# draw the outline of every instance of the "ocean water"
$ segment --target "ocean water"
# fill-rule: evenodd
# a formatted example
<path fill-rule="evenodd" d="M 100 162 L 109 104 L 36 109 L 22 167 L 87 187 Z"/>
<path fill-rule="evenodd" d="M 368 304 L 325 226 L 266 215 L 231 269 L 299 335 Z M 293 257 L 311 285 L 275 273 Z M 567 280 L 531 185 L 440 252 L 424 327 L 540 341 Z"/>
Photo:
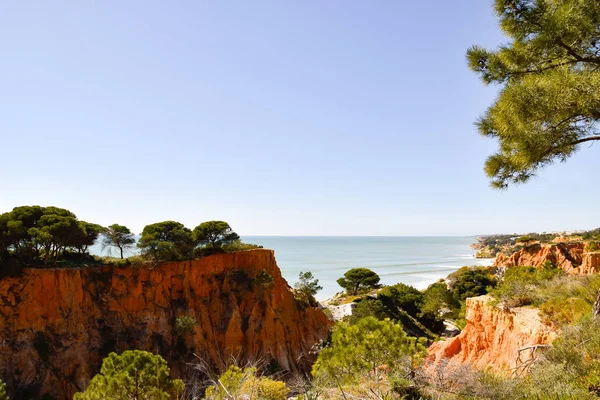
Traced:
<path fill-rule="evenodd" d="M 261 236 L 259 237 L 243 237 L 244 242 L 258 244 L 275 251 L 277 263 L 289 284 L 293 286 L 298 279 L 298 274 L 302 271 L 311 271 L 324 289 L 317 294 L 318 299 L 323 300 L 342 290 L 335 282 L 349 269 L 362 267 L 370 269 L 378 273 L 383 284 L 394 284 L 400 282 L 422 289 L 465 265 L 490 265 L 494 260 L 474 258 L 475 251 L 469 245 L 475 242 L 475 237 L 271 237 Z"/>

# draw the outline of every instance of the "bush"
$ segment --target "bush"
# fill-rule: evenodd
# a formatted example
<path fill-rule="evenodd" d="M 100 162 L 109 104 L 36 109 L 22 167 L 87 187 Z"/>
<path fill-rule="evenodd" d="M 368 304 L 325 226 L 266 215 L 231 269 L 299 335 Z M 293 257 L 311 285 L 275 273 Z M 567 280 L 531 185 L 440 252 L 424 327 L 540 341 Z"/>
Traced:
<path fill-rule="evenodd" d="M 423 293 L 411 286 L 401 283 L 392 286 L 388 286 L 384 288 L 379 292 L 379 296 L 385 296 L 393 300 L 395 306 L 402 309 L 415 318 L 419 313 L 423 305 L 424 297 Z"/>
<path fill-rule="evenodd" d="M 264 269 L 261 273 L 256 276 L 254 280 L 258 285 L 268 288 L 273 286 L 274 282 L 274 280 L 272 276 L 265 270 Z"/>
<path fill-rule="evenodd" d="M 456 271 L 448 276 L 449 288 L 452 295 L 456 300 L 463 301 L 469 297 L 474 297 L 486 294 L 496 285 L 496 280 L 488 267 L 471 267 L 465 266 Z"/>
<path fill-rule="evenodd" d="M 6 385 L 0 378 L 0 400 L 9 400 L 9 398 L 6 391 Z"/>
<path fill-rule="evenodd" d="M 127 400 L 134 398 L 141 399 L 156 399 L 165 400 L 179 397 L 185 387 L 180 379 L 171 379 L 169 375 L 170 371 L 165 360 L 160 356 L 144 351 L 132 350 L 126 351 L 119 355 L 113 352 L 103 361 L 100 373 L 93 377 L 85 392 L 75 394 L 74 400 L 94 400 L 98 399 Z"/>
<path fill-rule="evenodd" d="M 317 360 L 313 367 L 313 377 L 325 386 L 341 389 L 341 385 L 348 385 L 352 387 L 372 384 L 372 389 L 379 398 L 383 397 L 383 391 L 391 391 L 390 376 L 409 376 L 414 372 L 413 368 L 425 354 L 426 350 L 421 341 L 407 336 L 401 325 L 392 322 L 388 320 L 380 321 L 373 317 L 367 317 L 359 321 L 354 325 L 339 323 L 333 330 L 331 342 L 331 346 L 321 351 Z"/>
<path fill-rule="evenodd" d="M 595 252 L 600 250 L 600 242 L 595 240 L 588 242 L 585 246 L 584 251 L 589 252 Z"/>
<path fill-rule="evenodd" d="M 194 332 L 194 328 L 196 323 L 195 319 L 189 316 L 180 316 L 176 318 L 175 327 L 176 333 L 180 336 L 184 336 L 188 334 L 192 334 Z"/>
<path fill-rule="evenodd" d="M 285 400 L 290 390 L 287 387 L 284 382 L 276 381 L 263 376 L 257 378 L 257 369 L 253 367 L 243 369 L 234 365 L 232 365 L 220 376 L 215 384 L 206 388 L 205 397 L 208 400 L 224 400 L 232 398 L 238 399 L 261 400 Z"/>
<path fill-rule="evenodd" d="M 560 269 L 548 266 L 545 268 L 523 267 L 513 267 L 506 270 L 503 280 L 491 293 L 496 299 L 507 307 L 517 307 L 536 303 L 536 293 L 535 288 L 540 286 L 544 282 L 561 275 L 565 273 Z"/>

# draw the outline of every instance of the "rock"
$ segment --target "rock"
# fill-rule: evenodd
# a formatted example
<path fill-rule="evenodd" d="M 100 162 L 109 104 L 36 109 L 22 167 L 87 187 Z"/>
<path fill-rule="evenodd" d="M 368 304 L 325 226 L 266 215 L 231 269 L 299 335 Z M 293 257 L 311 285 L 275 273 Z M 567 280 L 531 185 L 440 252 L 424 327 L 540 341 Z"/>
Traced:
<path fill-rule="evenodd" d="M 485 295 L 466 299 L 466 326 L 458 336 L 446 340 L 433 343 L 430 347 L 428 359 L 429 368 L 435 368 L 447 360 L 449 365 L 456 364 L 466 364 L 478 369 L 490 368 L 496 371 L 508 373 L 515 367 L 519 349 L 530 345 L 551 343 L 557 335 L 556 329 L 542 323 L 536 308 L 524 307 L 503 310 L 488 303 L 492 297 Z"/>
<path fill-rule="evenodd" d="M 500 253 L 496 258 L 494 265 L 495 267 L 508 268 L 516 266 L 526 266 L 541 267 L 548 262 L 564 270 L 570 274 L 576 274 L 587 275 L 600 272 L 600 253 L 589 253 L 584 251 L 585 243 L 577 243 L 570 242 L 566 243 L 534 244 L 515 252 L 509 256 Z"/>
<path fill-rule="evenodd" d="M 21 276 L 0 279 L 0 375 L 7 384 L 12 399 L 38 399 L 45 393 L 59 400 L 72 398 L 74 392 L 85 389 L 90 380 L 99 370 L 102 360 L 111 351 L 120 352 L 129 349 L 142 349 L 162 355 L 172 368 L 172 375 L 183 377 L 189 372 L 186 363 L 195 361 L 195 353 L 217 371 L 223 368 L 234 358 L 241 363 L 260 361 L 293 372 L 308 372 L 315 357 L 312 347 L 326 338 L 332 324 L 321 310 L 314 308 L 303 308 L 294 298 L 276 263 L 273 251 L 261 249 L 235 253 L 214 255 L 198 260 L 164 263 L 153 268 L 117 267 L 112 266 L 65 269 L 25 269 Z M 176 316 L 188 315 L 196 320 L 195 332 L 184 338 L 178 337 L 174 329 Z M 254 278 L 264 271 L 272 276 L 273 282 L 267 285 L 254 282 Z"/>

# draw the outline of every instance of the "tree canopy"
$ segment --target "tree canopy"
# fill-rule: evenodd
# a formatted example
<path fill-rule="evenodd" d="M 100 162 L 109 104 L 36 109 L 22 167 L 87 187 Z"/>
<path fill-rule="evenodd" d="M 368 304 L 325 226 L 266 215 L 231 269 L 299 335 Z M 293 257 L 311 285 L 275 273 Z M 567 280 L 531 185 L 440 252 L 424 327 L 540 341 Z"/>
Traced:
<path fill-rule="evenodd" d="M 365 268 L 355 268 L 346 272 L 343 277 L 338 279 L 337 283 L 348 292 L 348 294 L 356 295 L 360 289 L 370 289 L 379 287 L 380 277 L 376 273 L 369 269 Z"/>
<path fill-rule="evenodd" d="M 317 292 L 323 289 L 323 287 L 319 285 L 319 280 L 315 278 L 311 271 L 305 272 L 299 272 L 299 280 L 294 286 L 296 297 L 305 302 L 313 306 L 316 302 L 315 296 Z"/>
<path fill-rule="evenodd" d="M 495 8 L 502 30 L 510 39 L 509 43 L 494 50 L 488 50 L 478 46 L 471 47 L 467 53 L 468 65 L 487 84 L 498 84 L 502 86 L 498 97 L 476 124 L 482 136 L 497 138 L 499 142 L 499 151 L 486 159 L 485 170 L 494 188 L 506 188 L 509 184 L 524 182 L 534 176 L 538 169 L 558 161 L 565 161 L 580 148 L 580 144 L 600 140 L 598 123 L 600 116 L 600 9 L 597 1 L 581 0 L 495 0 Z"/>
<path fill-rule="evenodd" d="M 151 258 L 156 261 L 177 260 L 191 258 L 194 246 L 194 242 L 192 236 L 192 231 L 179 222 L 171 221 L 165 221 L 148 225 L 144 227 L 140 240 L 138 242 L 138 247 L 142 250 L 142 254 Z"/>
<path fill-rule="evenodd" d="M 78 220 L 76 216 L 68 210 L 51 206 L 47 207 L 35 206 L 21 206 L 15 208 L 11 211 L 0 215 L 0 239 L 1 253 L 14 255 L 23 265 L 27 265 L 42 262 L 47 265 L 56 263 L 66 250 L 71 249 L 76 250 L 81 253 L 85 253 L 91 245 L 95 242 L 103 228 L 98 225 Z"/>
<path fill-rule="evenodd" d="M 193 231 L 193 236 L 197 244 L 203 247 L 209 247 L 215 249 L 220 249 L 222 246 L 230 244 L 240 239 L 239 235 L 233 231 L 228 223 L 224 221 L 208 221 L 200 224 Z"/>
<path fill-rule="evenodd" d="M 312 372 L 315 377 L 351 384 L 355 384 L 364 379 L 381 379 L 381 375 L 392 371 L 402 376 L 413 367 L 416 360 L 425 354 L 425 347 L 414 338 L 408 337 L 401 326 L 388 320 L 380 321 L 373 317 L 365 317 L 353 325 L 339 324 L 333 330 L 331 342 L 331 346 L 321 351 Z"/>
<path fill-rule="evenodd" d="M 120 400 L 164 400 L 177 399 L 185 387 L 180 379 L 173 379 L 169 377 L 170 370 L 165 360 L 160 356 L 145 351 L 131 350 L 121 354 L 111 353 L 103 362 L 100 373 L 93 377 L 84 393 L 75 393 L 74 400 L 101 400 L 105 399 Z"/>
<path fill-rule="evenodd" d="M 105 229 L 103 233 L 102 244 L 102 250 L 106 249 L 117 248 L 120 253 L 120 258 L 124 259 L 124 251 L 134 249 L 136 240 L 132 232 L 127 227 L 117 224 L 112 224 Z"/>

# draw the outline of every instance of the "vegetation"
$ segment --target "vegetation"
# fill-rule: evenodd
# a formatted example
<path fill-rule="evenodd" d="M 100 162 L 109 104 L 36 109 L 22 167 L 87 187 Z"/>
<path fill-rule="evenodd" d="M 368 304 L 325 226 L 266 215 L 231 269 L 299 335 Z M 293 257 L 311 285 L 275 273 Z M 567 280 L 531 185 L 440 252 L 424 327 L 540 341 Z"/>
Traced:
<path fill-rule="evenodd" d="M 448 285 L 451 295 L 456 299 L 463 302 L 466 298 L 479 296 L 488 293 L 490 289 L 496 285 L 496 280 L 488 267 L 463 267 L 448 276 Z"/>
<path fill-rule="evenodd" d="M 0 378 L 0 400 L 9 400 L 9 398 L 6 391 L 6 385 Z"/>
<path fill-rule="evenodd" d="M 290 390 L 284 382 L 276 381 L 266 377 L 257 375 L 257 367 L 242 368 L 232 365 L 217 380 L 214 384 L 206 389 L 205 396 L 207 400 L 247 399 L 250 400 L 286 400 Z"/>
<path fill-rule="evenodd" d="M 416 366 L 425 353 L 425 348 L 422 343 L 413 338 L 408 337 L 401 326 L 388 320 L 380 321 L 372 317 L 362 319 L 353 325 L 339 324 L 335 327 L 332 335 L 331 346 L 321 351 L 317 361 L 313 367 L 313 377 L 326 387 L 338 388 L 345 397 L 344 391 L 351 390 L 357 391 L 371 389 L 381 398 L 394 390 L 398 386 L 407 386 Z"/>
<path fill-rule="evenodd" d="M 95 242 L 103 228 L 98 225 L 78 220 L 75 214 L 65 209 L 54 207 L 28 206 L 15 207 L 12 211 L 0 215 L 0 257 L 4 261 L 14 257 L 23 265 L 33 265 L 37 264 L 52 265 L 63 259 L 73 256 L 71 251 L 76 252 L 80 255 L 85 254 L 90 246 Z"/>
<path fill-rule="evenodd" d="M 233 231 L 227 222 L 221 221 L 208 221 L 202 223 L 195 228 L 193 231 L 194 242 L 202 248 L 207 249 L 211 249 L 214 251 L 222 251 L 223 246 L 230 245 L 240 239 L 239 235 Z"/>
<path fill-rule="evenodd" d="M 194 328 L 196 324 L 196 320 L 192 317 L 188 316 L 180 316 L 176 318 L 175 325 L 175 330 L 179 336 L 183 336 L 194 333 Z"/>
<path fill-rule="evenodd" d="M 110 255 L 112 248 L 116 248 L 119 250 L 120 258 L 124 259 L 124 252 L 135 248 L 135 238 L 132 232 L 125 226 L 117 224 L 112 224 L 103 231 L 102 246 L 102 250 L 108 249 Z"/>
<path fill-rule="evenodd" d="M 600 31 L 597 24 L 600 19 L 600 8 L 595 1 L 573 0 L 556 1 L 506 0 L 495 0 L 495 7 L 502 30 L 510 38 L 510 42 L 494 51 L 475 46 L 468 50 L 467 55 L 470 68 L 479 75 L 485 84 L 500 84 L 502 88 L 495 102 L 477 123 L 480 133 L 484 136 L 497 138 L 501 148 L 486 161 L 485 170 L 495 188 L 504 188 L 513 183 L 527 182 L 539 169 L 556 161 L 564 161 L 577 151 L 581 143 L 599 140 L 598 123 L 600 116 Z"/>
<path fill-rule="evenodd" d="M 183 224 L 173 221 L 166 221 L 148 225 L 144 227 L 140 240 L 138 242 L 138 246 L 141 250 L 143 255 L 155 261 L 167 261 L 187 259 L 191 258 L 194 245 L 191 229 L 186 228 Z"/>
<path fill-rule="evenodd" d="M 160 400 L 178 399 L 184 388 L 184 383 L 178 379 L 172 379 L 169 375 L 170 371 L 164 359 L 158 355 L 143 351 L 131 350 L 121 354 L 111 353 L 103 362 L 100 373 L 93 377 L 85 392 L 75 394 L 74 400 L 91 400 L 102 399 L 125 400 L 141 400 L 145 399 Z"/>
<path fill-rule="evenodd" d="M 355 268 L 346 272 L 343 277 L 338 279 L 337 282 L 342 288 L 346 289 L 347 293 L 351 295 L 357 295 L 360 290 L 367 290 L 377 288 L 381 285 L 379 285 L 380 278 L 376 273 L 366 268 Z"/>
<path fill-rule="evenodd" d="M 299 272 L 299 281 L 295 284 L 294 289 L 294 294 L 296 299 L 301 302 L 313 306 L 317 303 L 315 297 L 318 292 L 324 288 L 317 283 L 319 283 L 318 279 L 314 278 L 313 273 L 309 271 L 307 272 Z"/>

